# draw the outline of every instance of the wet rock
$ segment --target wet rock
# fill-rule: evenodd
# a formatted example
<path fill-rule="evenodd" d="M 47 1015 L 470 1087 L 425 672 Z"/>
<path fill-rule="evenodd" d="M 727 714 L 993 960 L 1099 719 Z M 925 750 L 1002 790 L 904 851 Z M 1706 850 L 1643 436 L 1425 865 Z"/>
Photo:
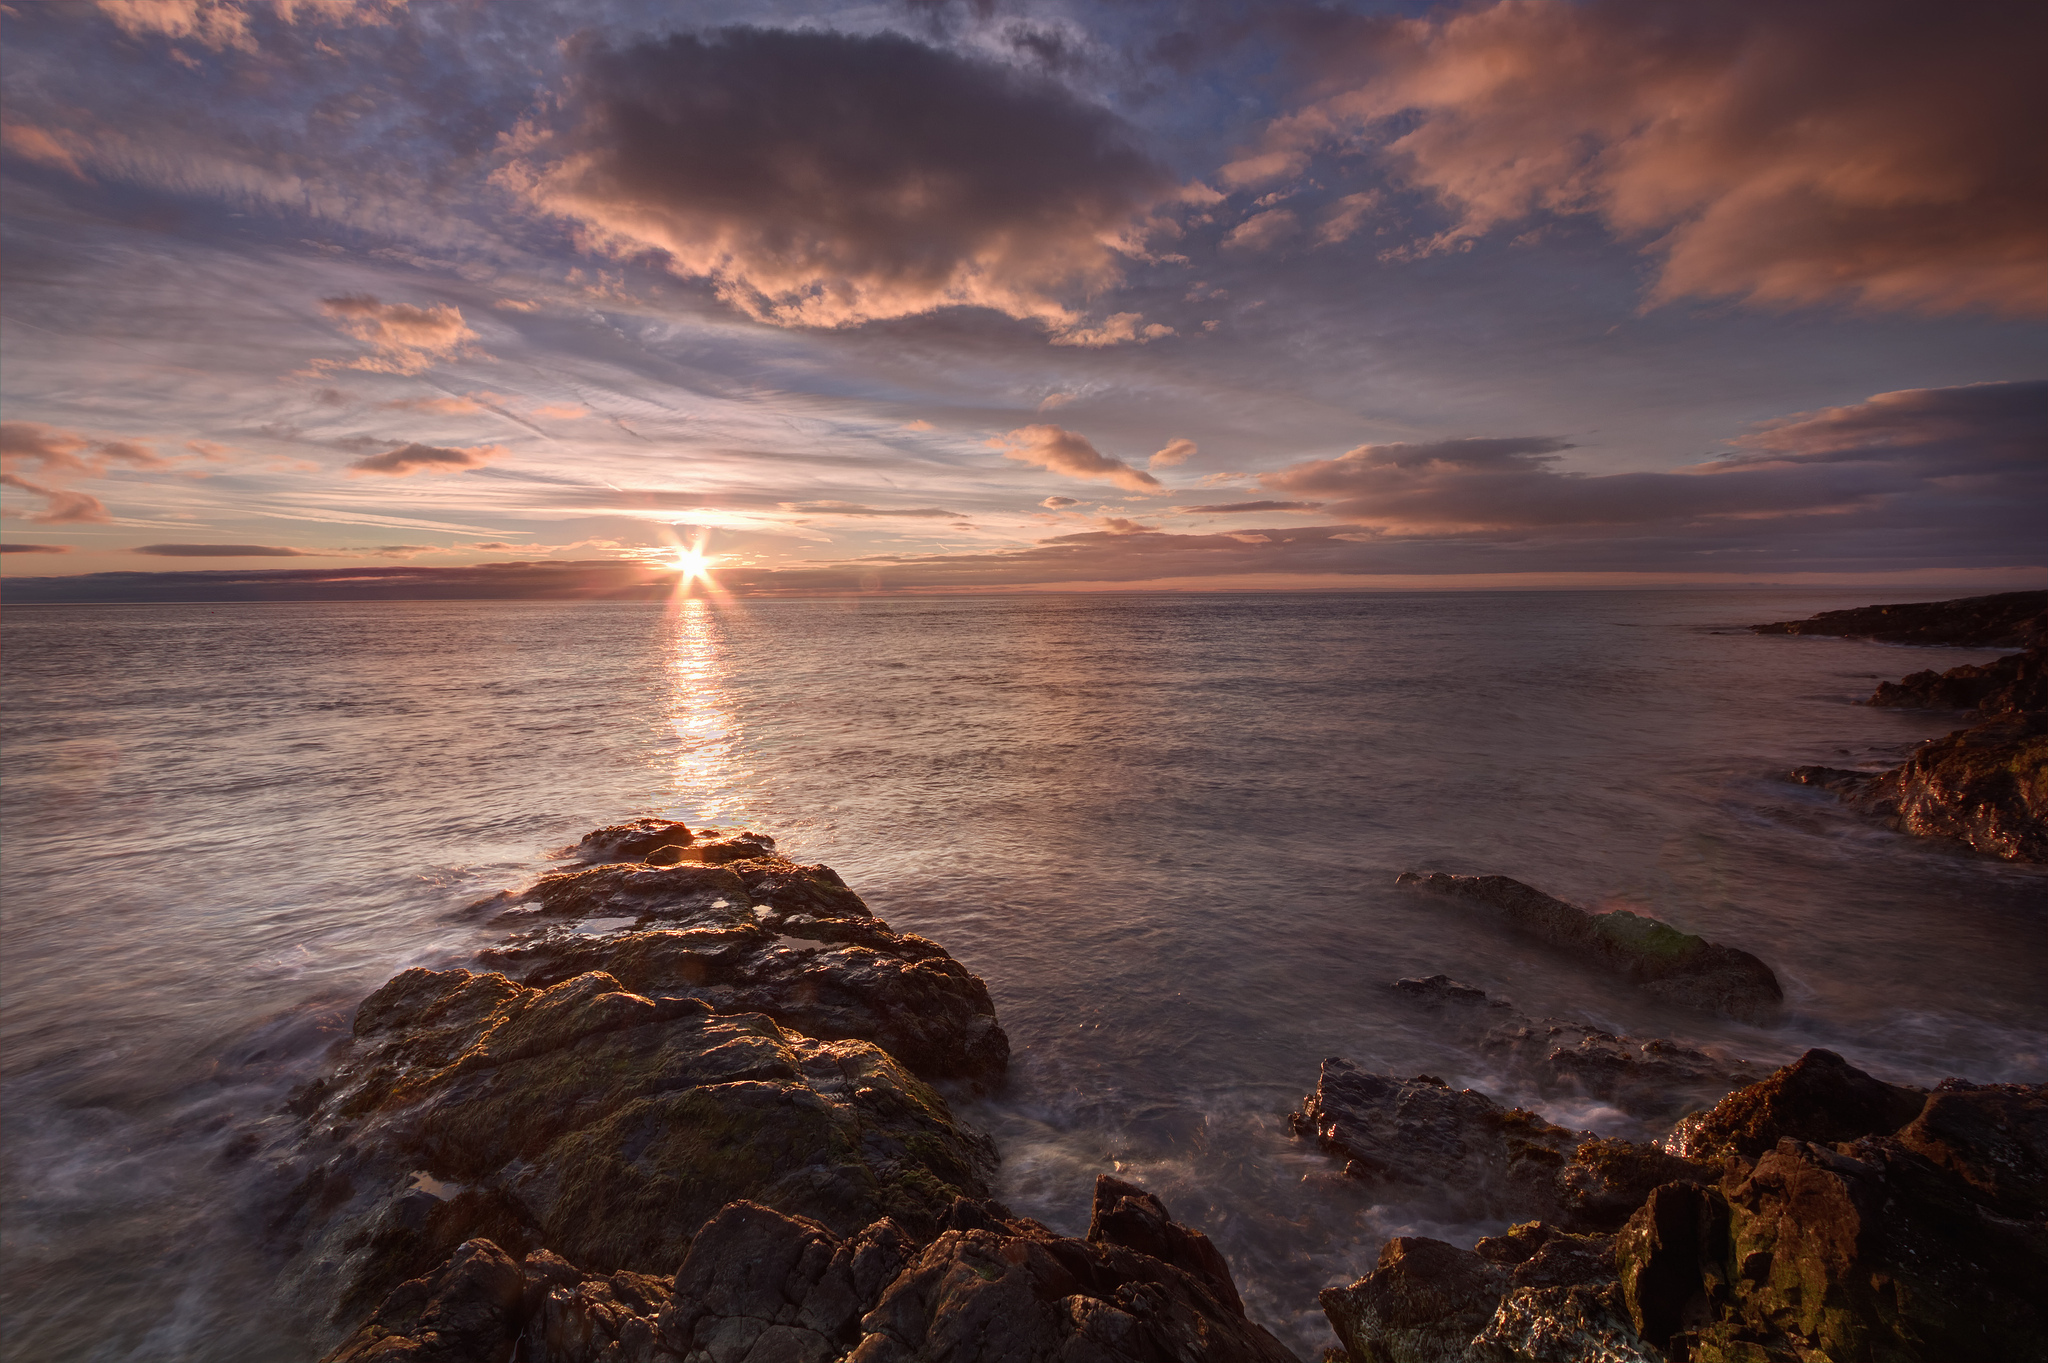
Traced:
<path fill-rule="evenodd" d="M 1355 1363 L 1467 1363 L 1474 1337 L 1492 1322 L 1510 1282 L 1508 1273 L 1474 1253 L 1427 1237 L 1400 1237 L 1383 1246 L 1375 1270 L 1347 1287 L 1324 1289 L 1319 1301 L 1343 1346 Z"/>
<path fill-rule="evenodd" d="M 1904 765 L 1882 773 L 1847 772 L 1826 768 L 1798 768 L 1791 773 L 1792 779 L 1834 790 L 1848 804 L 1886 819 L 1902 832 L 1959 841 L 1979 851 L 2013 861 L 2048 862 L 2048 711 L 2037 710 L 1998 718 L 1923 744 Z"/>
<path fill-rule="evenodd" d="M 1560 1208 L 1558 1177 L 1586 1133 L 1567 1131 L 1524 1109 L 1505 1109 L 1475 1089 L 1455 1090 L 1429 1075 L 1406 1080 L 1365 1072 L 1340 1057 L 1324 1060 L 1316 1089 L 1289 1119 L 1292 1130 L 1345 1161 L 1344 1172 L 1408 1201 L 1437 1206 L 1465 1218 L 1501 1215 L 1555 1215 Z"/>
<path fill-rule="evenodd" d="M 697 999 L 719 1013 L 762 1013 L 788 1029 L 824 1040 L 871 1040 L 923 1078 L 963 1080 L 986 1088 L 1000 1082 L 1008 1064 L 1009 1046 L 984 983 L 934 944 L 922 938 L 895 935 L 872 919 L 847 931 L 833 933 L 825 924 L 785 925 L 781 933 L 753 924 L 716 931 L 651 931 L 610 938 L 554 938 L 486 953 L 483 962 L 540 987 L 601 968 L 636 993 L 658 999 Z M 844 940 L 812 941 L 812 933 Z"/>
<path fill-rule="evenodd" d="M 1660 1189 L 1684 1185 L 1700 1187 L 1718 1183 L 1722 1172 L 1719 1165 L 1673 1155 L 1658 1145 L 1597 1137 L 1581 1144 L 1559 1177 L 1563 1203 L 1562 1218 L 1567 1225 L 1583 1230 L 1616 1231 Z"/>
<path fill-rule="evenodd" d="M 296 1163 L 308 1170 L 288 1226 L 306 1245 L 288 1281 L 334 1301 L 337 1324 L 374 1302 L 397 1281 L 424 1273 L 452 1236 L 488 1221 L 494 1237 L 517 1253 L 544 1247 L 595 1272 L 668 1273 L 684 1255 L 691 1232 L 724 1203 L 743 1196 L 849 1233 L 883 1216 L 928 1230 L 957 1195 L 983 1195 L 993 1147 L 954 1121 L 943 1099 L 870 1042 L 803 1037 L 758 1014 L 718 1016 L 701 1000 L 639 996 L 605 973 L 586 973 L 544 990 L 462 970 L 405 972 L 365 1001 L 356 1018 L 355 1050 L 311 1115 Z M 413 1170 L 458 1193 L 422 1209 Z"/>
<path fill-rule="evenodd" d="M 1736 1094 L 1681 1134 L 1724 1152 L 1726 1174 L 1718 1187 L 1660 1187 L 1616 1239 L 1616 1257 L 1626 1302 L 1641 1335 L 1679 1360 L 1855 1358 L 1917 1363 L 1970 1359 L 2038 1359 L 2048 1356 L 2048 1307 L 2037 1288 L 2048 1276 L 2048 1224 L 2040 1218 L 2048 1179 L 2048 1088 L 2016 1085 L 1977 1086 L 1949 1080 L 1931 1094 L 1876 1080 L 1826 1052 L 1813 1052 L 1764 1083 Z"/>
<path fill-rule="evenodd" d="M 1193 1272 L 1120 1241 L 1123 1230 L 1154 1246 L 1186 1246 L 1199 1233 L 1172 1224 L 1164 1236 L 1152 1219 L 1157 1200 L 1117 1180 L 1103 1179 L 1096 1186 L 1096 1229 L 1087 1241 L 1060 1237 L 1034 1221 L 1004 1216 L 994 1227 L 947 1231 L 926 1247 L 888 1287 L 861 1323 L 862 1338 L 849 1357 L 853 1363 L 908 1363 L 909 1359 L 1014 1360 L 1019 1363 L 1059 1360 L 1129 1360 L 1133 1363 L 1208 1360 L 1223 1363 L 1286 1363 L 1293 1355 L 1235 1307 L 1236 1291 L 1223 1274 L 1227 1300 L 1207 1271 Z M 1149 1205 L 1133 1210 L 1133 1193 Z"/>
<path fill-rule="evenodd" d="M 1887 604 L 1824 612 L 1804 620 L 1750 626 L 1752 631 L 1763 634 L 1821 635 L 1866 638 L 1887 642 L 1989 647 L 2025 647 L 2048 642 L 2048 592 L 2026 591 L 1932 602 Z"/>
<path fill-rule="evenodd" d="M 1396 994 L 1441 1017 L 1508 1073 L 1549 1095 L 1594 1098 L 1639 1117 L 1667 1123 L 1684 1113 L 1710 1106 L 1732 1090 L 1765 1077 L 1768 1067 L 1712 1054 L 1671 1040 L 1614 1034 L 1587 1023 L 1551 1018 L 1532 1019 L 1478 989 L 1440 975 L 1395 981 Z"/>
<path fill-rule="evenodd" d="M 1866 703 L 1871 706 L 1974 710 L 1987 717 L 2048 708 L 2048 647 L 2037 646 L 1988 664 L 1959 666 L 1943 672 L 1925 670 L 1908 675 L 1900 681 L 1881 683 Z"/>
<path fill-rule="evenodd" d="M 1204 1284 L 1219 1301 L 1241 1316 L 1244 1309 L 1223 1256 L 1202 1232 L 1175 1223 L 1158 1197 L 1133 1184 L 1103 1174 L 1097 1179 L 1090 1225 L 1085 1238 L 1092 1244 L 1120 1245 L 1177 1267 Z"/>
<path fill-rule="evenodd" d="M 1681 1120 L 1664 1143 L 1671 1154 L 1697 1160 L 1715 1160 L 1730 1155 L 1755 1158 L 1787 1137 L 1831 1143 L 1874 1133 L 1890 1133 L 1913 1119 L 1923 1109 L 1927 1096 L 1925 1090 L 1883 1082 L 1857 1069 L 1836 1053 L 1815 1048 L 1763 1080 L 1732 1093 L 1709 1111 Z"/>
<path fill-rule="evenodd" d="M 1720 1161 L 1717 1169 L 1623 1142 L 1593 1141 L 1580 1148 L 1562 1181 L 1596 1171 L 1621 1204 L 1640 1202 L 1617 1235 L 1571 1234 L 1549 1223 L 1524 1223 L 1465 1252 L 1434 1242 L 1394 1241 L 1365 1280 L 1324 1294 L 1326 1310 L 1353 1359 L 1489 1362 L 1536 1359 L 1690 1363 L 1812 1363 L 1822 1359 L 1920 1363 L 2048 1359 L 2048 1302 L 2038 1290 L 2048 1266 L 2048 1087 L 1945 1082 L 1931 1094 L 1864 1075 L 1829 1052 L 1818 1051 L 1729 1097 L 1678 1133 Z M 1460 1350 L 1456 1334 L 1491 1305 L 1488 1322 Z"/>
<path fill-rule="evenodd" d="M 520 1266 L 489 1240 L 472 1240 L 460 1246 L 435 1272 L 401 1284 L 351 1337 L 326 1357 L 325 1363 L 505 1363 L 510 1358 L 520 1333 L 523 1279 Z"/>
<path fill-rule="evenodd" d="M 574 850 L 580 859 L 587 861 L 642 861 L 650 853 L 668 846 L 688 848 L 694 841 L 693 833 L 681 822 L 651 817 L 644 817 L 592 831 L 581 839 Z"/>
<path fill-rule="evenodd" d="M 1769 1014 L 1782 1000 L 1782 991 L 1771 969 L 1750 953 L 1711 943 L 1656 920 L 1623 910 L 1596 915 L 1504 876 L 1403 872 L 1396 881 L 1488 909 L 1517 930 L 1600 963 L 1665 999 L 1751 1021 Z"/>

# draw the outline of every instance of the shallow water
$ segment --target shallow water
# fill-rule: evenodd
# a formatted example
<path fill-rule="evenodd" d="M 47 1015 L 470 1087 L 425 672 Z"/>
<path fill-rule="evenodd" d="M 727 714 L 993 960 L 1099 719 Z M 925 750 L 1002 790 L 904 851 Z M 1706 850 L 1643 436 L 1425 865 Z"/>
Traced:
<path fill-rule="evenodd" d="M 1779 777 L 1792 764 L 1890 761 L 1957 717 L 1855 707 L 1878 679 L 1995 654 L 1746 634 L 1743 624 L 1866 603 L 1836 592 L 1074 597 L 588 605 L 478 603 L 10 608 L 5 643 L 0 1096 L 7 1114 L 0 1327 L 22 1358 L 256 1360 L 303 1358 L 292 1324 L 249 1309 L 271 1273 L 239 1208 L 251 1171 L 225 1153 L 237 1128 L 315 1068 L 362 995 L 406 964 L 457 962 L 484 940 L 459 906 L 531 876 L 587 828 L 640 812 L 771 832 L 799 860 L 828 860 L 895 927 L 934 937 L 988 981 L 1016 1055 L 1001 1098 L 961 1107 L 1003 1146 L 1002 1198 L 1064 1231 L 1084 1228 L 1093 1173 L 1124 1169 L 1224 1248 L 1252 1312 L 1308 1358 L 1329 1341 L 1314 1292 L 1366 1270 L 1385 1236 L 1415 1229 L 1468 1242 L 1498 1224 L 1436 1225 L 1369 1197 L 1283 1128 L 1326 1054 L 1405 1074 L 1429 1071 L 1613 1135 L 1643 1134 L 1618 1114 L 1519 1094 L 1452 1034 L 1384 988 L 1395 977 L 1443 971 L 1546 1013 L 1778 1061 L 1823 1044 L 1892 1080 L 2048 1078 L 2048 875 L 1890 833 Z M 1631 907 L 1763 956 L 1788 987 L 1786 1017 L 1760 1028 L 1675 1010 L 1391 883 L 1405 868 L 1506 873 L 1590 907 Z"/>

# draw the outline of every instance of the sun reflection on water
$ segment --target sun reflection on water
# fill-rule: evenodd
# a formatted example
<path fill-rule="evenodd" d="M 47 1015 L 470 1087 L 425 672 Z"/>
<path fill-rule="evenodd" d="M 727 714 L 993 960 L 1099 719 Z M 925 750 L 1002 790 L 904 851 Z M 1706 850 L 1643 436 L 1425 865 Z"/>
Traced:
<path fill-rule="evenodd" d="M 676 736 L 673 782 L 677 806 L 696 819 L 714 823 L 725 822 L 742 810 L 741 789 L 746 773 L 735 762 L 740 733 L 726 685 L 729 671 L 716 607 L 705 597 L 689 596 L 673 600 L 669 616 L 672 684 L 667 709 L 669 722 Z"/>

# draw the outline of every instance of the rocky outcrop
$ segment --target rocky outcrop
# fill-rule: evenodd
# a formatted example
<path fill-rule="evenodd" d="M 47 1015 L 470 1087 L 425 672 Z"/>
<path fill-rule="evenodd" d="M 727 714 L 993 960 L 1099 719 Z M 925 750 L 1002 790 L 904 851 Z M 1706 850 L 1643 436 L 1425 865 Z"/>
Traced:
<path fill-rule="evenodd" d="M 1898 682 L 1882 682 L 1865 703 L 1871 706 L 1971 710 L 1987 717 L 2048 709 L 2048 647 L 2038 645 L 1988 664 L 1959 666 L 1943 672 L 1925 670 L 1908 675 Z"/>
<path fill-rule="evenodd" d="M 690 1249 L 671 1278 L 585 1274 L 554 1255 L 529 1255 L 522 1267 L 488 1241 L 470 1241 L 433 1272 L 402 1286 L 330 1359 L 329 1363 L 419 1358 L 482 1363 L 539 1360 L 543 1363 L 831 1363 L 895 1363 L 937 1358 L 970 1363 L 1293 1363 L 1292 1355 L 1244 1315 L 1221 1259 L 1201 1234 L 1173 1222 L 1155 1197 L 1105 1175 L 1096 1187 L 1094 1220 L 1085 1239 L 1063 1237 L 990 1201 L 957 1200 L 930 1238 L 915 1237 L 887 1218 L 842 1236 L 820 1223 L 741 1199 L 726 1204 L 690 1238 Z"/>
<path fill-rule="evenodd" d="M 1752 1021 L 1767 1015 L 1782 1002 L 1782 991 L 1771 969 L 1750 953 L 1712 943 L 1653 919 L 1622 910 L 1596 915 L 1505 876 L 1403 872 L 1397 882 L 1483 908 L 1519 932 L 1576 953 L 1630 979 L 1648 991 L 1671 1001 Z"/>
<path fill-rule="evenodd" d="M 1769 1067 L 1715 1055 L 1673 1040 L 1611 1033 L 1587 1023 L 1553 1018 L 1530 1019 L 1506 1002 L 1442 974 L 1394 981 L 1395 995 L 1436 1016 L 1507 1074 L 1549 1096 L 1598 1099 L 1640 1118 L 1668 1123 L 1682 1114 L 1710 1106 L 1734 1089 L 1765 1077 Z"/>
<path fill-rule="evenodd" d="M 2048 1359 L 2048 1302 L 2037 1289 L 2048 1276 L 2048 1087 L 1946 1082 L 1931 1092 L 1878 1081 L 1829 1052 L 1815 1051 L 1679 1126 L 1662 1149 L 1596 1140 L 1574 1152 L 1572 1168 L 1602 1170 L 1609 1192 L 1609 1225 L 1523 1224 L 1468 1251 L 1433 1240 L 1390 1241 L 1372 1274 L 1323 1294 L 1324 1309 L 1351 1358 L 1386 1363 L 1506 1363 L 1507 1359 L 1608 1360 L 1617 1363 L 1809 1363 L 1821 1358 L 1923 1363 Z"/>
<path fill-rule="evenodd" d="M 2025 647 L 2048 643 L 2048 591 L 2027 591 L 1941 601 L 1879 605 L 1820 613 L 1804 620 L 1750 626 L 1755 633 L 1855 637 L 1896 643 L 1992 647 Z"/>
<path fill-rule="evenodd" d="M 2002 717 L 1925 743 L 1902 765 L 1887 771 L 1869 772 L 1818 766 L 1799 767 L 1789 773 L 1793 781 L 1828 789 L 1854 807 L 1884 819 L 1902 832 L 1952 840 L 2006 860 L 2048 862 L 2048 711 L 2036 710 Z"/>
<path fill-rule="evenodd" d="M 474 906 L 513 935 L 465 969 L 409 969 L 363 1000 L 335 1070 L 294 1094 L 274 1171 L 284 1187 L 272 1229 L 288 1262 L 282 1292 L 324 1316 L 332 1363 L 438 1359 L 453 1363 L 815 1363 L 912 1359 L 1277 1363 L 1291 1356 L 1247 1318 L 1221 1253 L 1138 1186 L 1103 1178 L 1086 1240 L 1062 1237 L 987 1200 L 995 1147 L 955 1119 L 935 1080 L 984 1089 L 1001 1081 L 1009 1051 L 984 985 L 933 941 L 891 930 L 830 868 L 781 858 L 771 838 L 644 819 L 595 831 L 572 849 L 586 861 Z"/>

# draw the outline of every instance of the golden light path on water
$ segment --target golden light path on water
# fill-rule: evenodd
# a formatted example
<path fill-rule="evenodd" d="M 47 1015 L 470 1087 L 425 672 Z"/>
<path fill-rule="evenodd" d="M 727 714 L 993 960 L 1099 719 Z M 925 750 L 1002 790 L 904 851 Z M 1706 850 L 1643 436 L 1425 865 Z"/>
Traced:
<path fill-rule="evenodd" d="M 718 824 L 738 815 L 741 807 L 740 793 L 748 774 L 734 762 L 740 734 L 727 685 L 730 670 L 716 608 L 706 594 L 698 594 L 693 584 L 709 580 L 684 576 L 668 610 L 671 689 L 667 706 L 667 719 L 677 738 L 672 779 L 677 806 L 696 819 Z"/>

